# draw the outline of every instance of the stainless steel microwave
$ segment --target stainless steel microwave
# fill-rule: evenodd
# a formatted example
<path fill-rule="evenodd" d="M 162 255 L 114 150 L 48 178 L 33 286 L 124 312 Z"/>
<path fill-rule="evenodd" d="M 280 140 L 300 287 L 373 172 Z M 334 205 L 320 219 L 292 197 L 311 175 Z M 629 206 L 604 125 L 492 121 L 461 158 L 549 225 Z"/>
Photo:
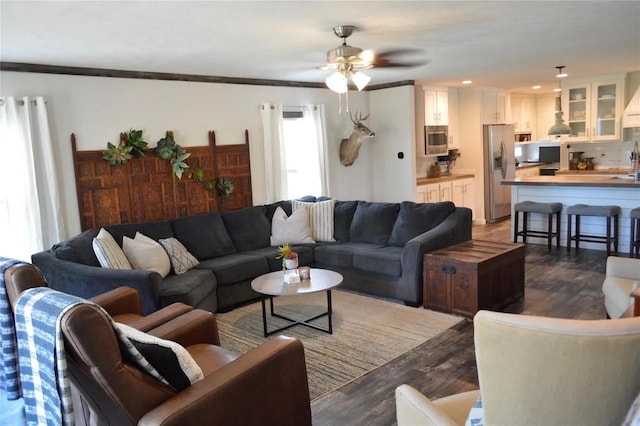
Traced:
<path fill-rule="evenodd" d="M 448 126 L 425 126 L 425 155 L 443 155 L 448 153 Z"/>

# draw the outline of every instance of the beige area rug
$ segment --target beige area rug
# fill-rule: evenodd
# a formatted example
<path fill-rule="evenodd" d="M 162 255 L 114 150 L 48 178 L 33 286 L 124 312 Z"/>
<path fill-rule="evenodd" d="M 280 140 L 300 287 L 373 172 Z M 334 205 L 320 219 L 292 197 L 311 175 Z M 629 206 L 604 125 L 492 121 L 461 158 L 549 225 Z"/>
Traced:
<path fill-rule="evenodd" d="M 277 333 L 300 339 L 304 344 L 311 400 L 315 399 L 342 386 L 376 368 L 381 366 L 432 338 L 459 322 L 462 318 L 419 308 L 408 307 L 401 304 L 334 289 L 332 293 L 333 311 L 333 335 L 300 325 Z M 216 314 L 222 346 L 238 353 L 244 353 L 264 342 L 261 305 L 257 302 L 226 313 Z M 294 318 L 304 319 L 326 311 L 326 292 L 298 296 L 274 298 L 275 312 Z M 267 321 L 270 330 L 286 325 L 286 321 L 270 316 L 267 302 Z M 327 327 L 326 316 L 313 321 L 319 325 Z"/>

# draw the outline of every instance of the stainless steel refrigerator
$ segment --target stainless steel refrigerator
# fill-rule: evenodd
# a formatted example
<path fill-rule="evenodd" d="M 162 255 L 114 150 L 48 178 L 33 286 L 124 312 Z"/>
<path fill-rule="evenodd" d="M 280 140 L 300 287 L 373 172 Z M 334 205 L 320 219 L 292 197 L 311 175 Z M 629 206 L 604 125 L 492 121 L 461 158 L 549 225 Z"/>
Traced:
<path fill-rule="evenodd" d="M 498 124 L 496 125 L 483 125 L 484 150 L 485 214 L 486 222 L 494 222 L 509 217 L 511 213 L 511 186 L 500 185 L 504 179 L 513 179 L 515 175 L 514 130 L 513 124 Z"/>

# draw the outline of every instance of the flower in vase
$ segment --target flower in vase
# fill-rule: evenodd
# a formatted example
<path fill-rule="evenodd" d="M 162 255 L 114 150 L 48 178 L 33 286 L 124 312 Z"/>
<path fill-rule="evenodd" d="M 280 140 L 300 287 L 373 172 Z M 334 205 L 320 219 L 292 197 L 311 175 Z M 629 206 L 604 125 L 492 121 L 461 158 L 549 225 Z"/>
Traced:
<path fill-rule="evenodd" d="M 296 269 L 298 266 L 298 254 L 291 249 L 290 245 L 287 243 L 282 246 L 278 247 L 278 259 L 282 259 L 283 270 L 288 269 Z"/>

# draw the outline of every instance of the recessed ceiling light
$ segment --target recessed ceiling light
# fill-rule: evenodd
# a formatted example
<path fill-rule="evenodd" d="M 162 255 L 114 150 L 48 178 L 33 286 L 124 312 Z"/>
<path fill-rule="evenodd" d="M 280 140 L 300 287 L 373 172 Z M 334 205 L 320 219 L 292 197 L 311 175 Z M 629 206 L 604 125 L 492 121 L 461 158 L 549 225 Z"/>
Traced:
<path fill-rule="evenodd" d="M 472 81 L 470 80 L 463 80 L 461 83 L 465 85 L 473 84 L 472 83 Z"/>
<path fill-rule="evenodd" d="M 537 90 L 541 89 L 542 86 L 540 85 L 535 85 L 531 87 L 533 90 Z"/>

